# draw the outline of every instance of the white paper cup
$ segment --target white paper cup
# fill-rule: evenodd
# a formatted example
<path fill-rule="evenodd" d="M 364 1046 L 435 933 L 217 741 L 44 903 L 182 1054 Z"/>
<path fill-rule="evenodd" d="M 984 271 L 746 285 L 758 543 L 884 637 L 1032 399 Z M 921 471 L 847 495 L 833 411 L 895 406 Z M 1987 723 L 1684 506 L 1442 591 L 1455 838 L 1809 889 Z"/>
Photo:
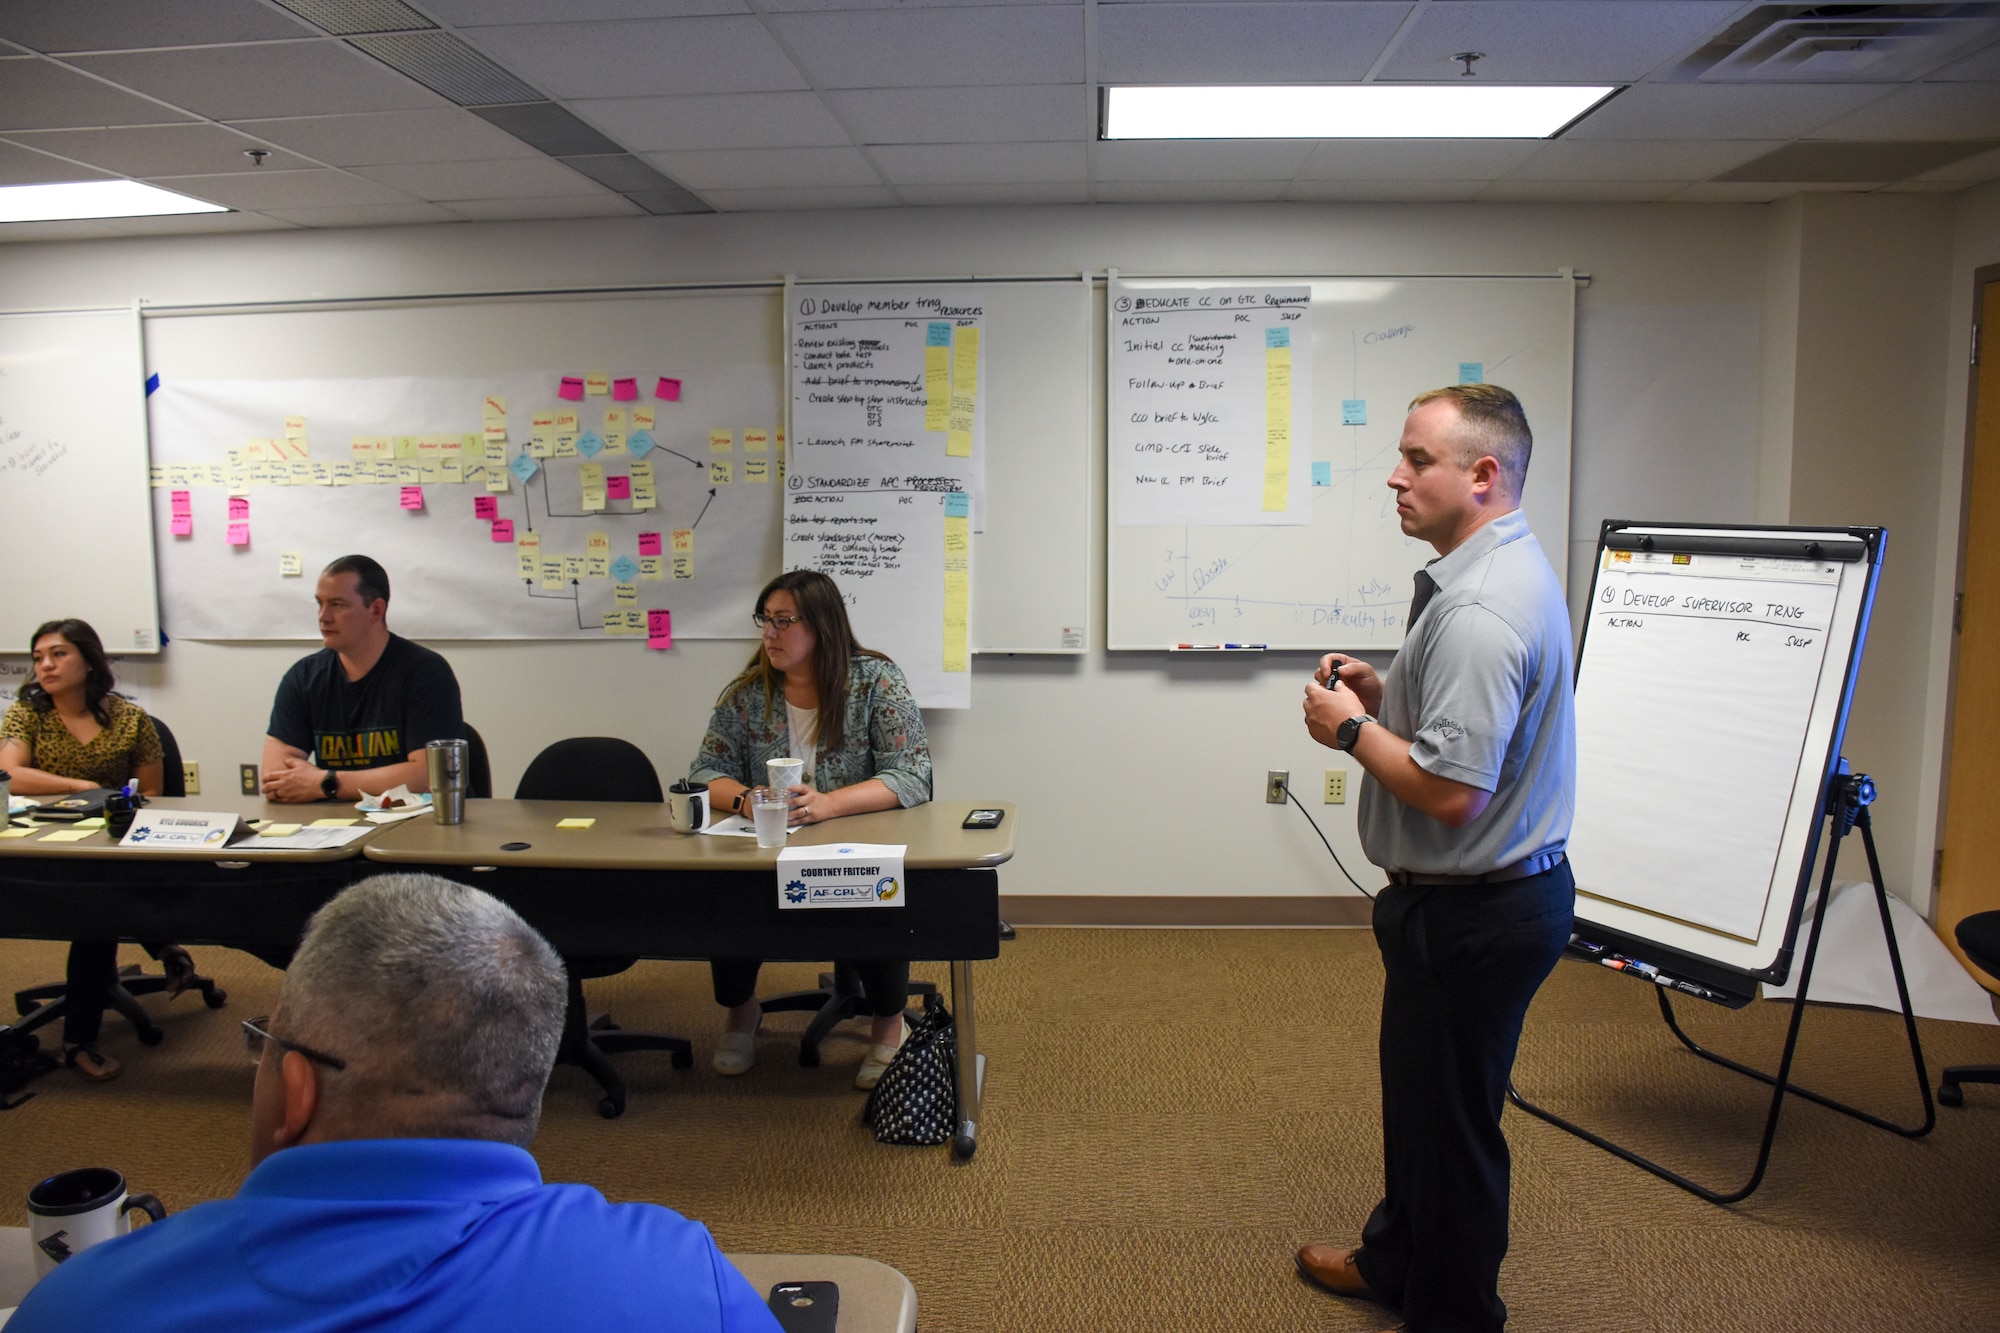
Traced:
<path fill-rule="evenodd" d="M 788 793 L 790 788 L 802 782 L 803 760 L 796 758 L 780 758 L 767 761 L 768 784 L 775 792 Z"/>

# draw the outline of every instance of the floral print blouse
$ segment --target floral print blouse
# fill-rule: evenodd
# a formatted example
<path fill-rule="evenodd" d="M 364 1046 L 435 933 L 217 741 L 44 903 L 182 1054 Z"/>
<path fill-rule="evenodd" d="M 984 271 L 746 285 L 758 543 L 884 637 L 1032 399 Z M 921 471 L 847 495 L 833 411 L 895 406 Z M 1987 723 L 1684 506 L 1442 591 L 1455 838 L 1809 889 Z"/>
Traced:
<path fill-rule="evenodd" d="M 884 781 L 904 808 L 926 803 L 932 796 L 932 767 L 922 715 L 899 668 L 889 659 L 855 654 L 851 660 L 844 723 L 844 745 L 837 751 L 816 745 L 814 788 L 826 792 L 874 778 Z M 790 748 L 788 718 L 780 698 L 775 708 L 762 678 L 753 678 L 718 702 L 690 774 L 691 781 L 706 782 L 725 777 L 752 787 L 766 783 L 766 760 L 788 756 Z"/>

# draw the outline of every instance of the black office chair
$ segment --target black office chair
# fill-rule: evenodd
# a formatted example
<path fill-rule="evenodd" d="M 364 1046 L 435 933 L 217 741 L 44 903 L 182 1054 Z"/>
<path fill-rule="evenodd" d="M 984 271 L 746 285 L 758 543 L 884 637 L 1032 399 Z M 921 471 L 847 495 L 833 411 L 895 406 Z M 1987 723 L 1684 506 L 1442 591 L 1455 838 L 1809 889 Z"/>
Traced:
<path fill-rule="evenodd" d="M 135 964 L 122 969 L 108 996 L 110 1006 L 132 1025 L 140 1042 L 148 1047 L 160 1044 L 165 1034 L 152 1021 L 136 997 L 167 991 L 173 981 L 167 974 L 146 974 Z M 65 1016 L 67 1004 L 65 983 L 57 982 L 22 989 L 14 994 L 15 1011 L 25 1020 L 14 1027 L 17 1032 L 30 1032 Z M 186 796 L 183 762 L 177 742 L 168 725 L 155 716 L 153 723 L 163 750 L 164 769 L 162 795 L 172 797 Z M 216 1010 L 226 1005 L 227 993 L 213 981 L 196 973 L 182 989 L 198 991 L 207 1007 Z M 146 944 L 147 950 L 157 958 L 169 945 Z"/>
<path fill-rule="evenodd" d="M 468 723 L 465 727 L 469 748 L 466 796 L 471 798 L 490 799 L 493 794 L 492 774 L 487 748 L 479 732 Z"/>
<path fill-rule="evenodd" d="M 2000 977 L 2000 909 L 1972 914 L 1959 921 L 1954 932 L 1960 947 L 1973 963 L 1990 974 Z M 2000 1084 L 2000 1065 L 1947 1066 L 1942 1074 L 1936 1100 L 1947 1106 L 1961 1106 L 1963 1102 L 1962 1083 Z"/>
<path fill-rule="evenodd" d="M 557 741 L 537 755 L 517 784 L 515 799 L 662 803 L 665 797 L 654 768 L 640 748 L 620 738 L 588 737 Z M 606 1015 L 590 1020 L 582 990 L 582 980 L 619 974 L 637 963 L 637 957 L 564 957 L 568 978 L 568 1002 L 564 1035 L 556 1062 L 580 1066 L 600 1083 L 605 1094 L 597 1109 L 604 1118 L 617 1118 L 625 1108 L 626 1090 L 607 1055 L 632 1050 L 664 1050 L 670 1052 L 674 1069 L 690 1068 L 693 1062 L 692 1042 L 685 1038 L 623 1031 Z"/>

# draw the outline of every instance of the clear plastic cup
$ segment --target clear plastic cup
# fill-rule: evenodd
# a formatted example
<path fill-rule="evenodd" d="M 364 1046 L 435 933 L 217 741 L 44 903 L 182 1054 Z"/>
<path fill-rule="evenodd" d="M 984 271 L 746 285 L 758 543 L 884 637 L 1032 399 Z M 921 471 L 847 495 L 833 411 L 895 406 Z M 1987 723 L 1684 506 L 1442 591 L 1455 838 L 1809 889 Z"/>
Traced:
<path fill-rule="evenodd" d="M 752 792 L 750 799 L 752 817 L 758 846 L 768 848 L 782 847 L 785 843 L 789 809 L 785 794 L 764 788 L 759 788 Z"/>

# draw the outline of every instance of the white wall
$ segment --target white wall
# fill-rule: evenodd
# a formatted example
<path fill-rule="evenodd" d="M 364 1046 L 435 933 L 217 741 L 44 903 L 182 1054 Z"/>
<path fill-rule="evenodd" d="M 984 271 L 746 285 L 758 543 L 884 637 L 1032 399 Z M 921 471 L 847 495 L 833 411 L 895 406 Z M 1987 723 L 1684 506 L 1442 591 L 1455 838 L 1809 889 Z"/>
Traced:
<path fill-rule="evenodd" d="M 1771 437 L 1795 405 L 1771 399 L 1773 282 L 1783 290 L 1788 239 L 1769 208 L 1746 206 L 1313 205 L 916 210 L 432 227 L 0 247 L 0 286 L 10 307 L 234 301 L 687 279 L 1037 273 L 1116 267 L 1128 272 L 1298 273 L 1586 271 L 1594 280 L 1579 295 L 1571 565 L 1579 595 L 1599 522 L 1606 517 L 1769 522 L 1791 506 L 1790 441 Z M 1263 771 L 1286 767 L 1309 799 L 1333 756 L 1308 741 L 1298 719 L 1309 655 L 1200 660 L 1096 651 L 1080 659 L 976 658 L 973 710 L 931 718 L 940 797 L 1020 801 L 1019 857 L 1002 879 L 1007 893 L 1149 895 L 1328 895 L 1346 891 L 1297 811 L 1261 803 Z M 542 745 L 563 735 L 618 732 L 645 746 L 663 772 L 679 771 L 694 749 L 716 690 L 748 654 L 749 643 L 696 643 L 648 656 L 621 645 L 442 644 L 465 685 L 468 715 L 489 739 L 503 791 Z M 127 665 L 151 705 L 171 721 L 209 784 L 233 780 L 235 764 L 255 759 L 272 686 L 299 646 L 176 644 L 156 663 Z M 1879 655 L 1880 679 L 1929 701 L 1930 656 Z M 1351 809 L 1312 803 L 1350 867 L 1360 867 Z M 1907 815 L 1888 854 L 1892 880 L 1920 859 Z M 1939 475 L 1937 420 L 1917 447 Z M 1915 532 L 1893 549 L 1928 547 Z M 1101 643 L 1102 591 L 1092 607 Z"/>

